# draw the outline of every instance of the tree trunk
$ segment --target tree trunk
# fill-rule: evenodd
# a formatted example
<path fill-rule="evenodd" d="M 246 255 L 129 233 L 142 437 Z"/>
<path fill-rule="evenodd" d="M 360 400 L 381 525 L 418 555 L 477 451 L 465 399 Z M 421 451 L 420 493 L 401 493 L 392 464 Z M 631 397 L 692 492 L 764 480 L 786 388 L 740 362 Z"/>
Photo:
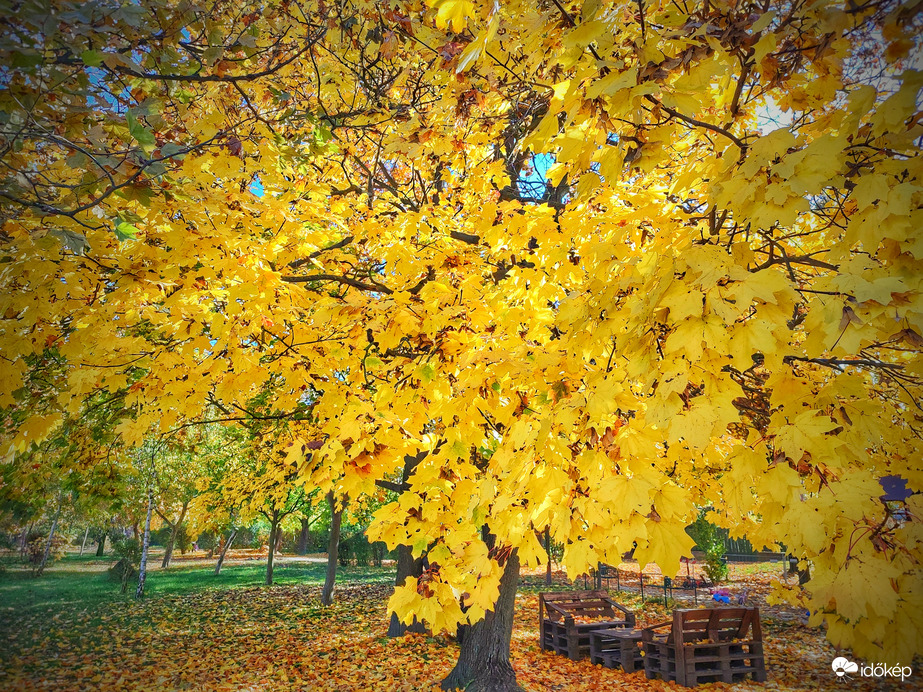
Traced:
<path fill-rule="evenodd" d="M 214 571 L 215 576 L 219 576 L 226 555 L 237 533 L 237 529 L 232 529 L 226 542 L 220 552 L 218 560 Z"/>
<path fill-rule="evenodd" d="M 330 536 L 328 544 L 328 556 L 326 576 L 321 598 L 322 605 L 328 606 L 332 605 L 337 565 L 340 531 L 343 509 L 336 509 L 336 499 L 332 491 L 327 496 L 331 509 L 331 521 Z"/>
<path fill-rule="evenodd" d="M 545 533 L 545 546 L 548 560 L 546 570 L 545 584 L 549 587 L 552 583 L 552 561 L 551 548 L 550 529 L 546 526 Z"/>
<path fill-rule="evenodd" d="M 409 546 L 397 545 L 397 574 L 395 582 L 395 586 L 402 586 L 408 577 L 421 577 L 423 570 L 423 557 L 413 559 L 412 550 Z M 409 626 L 404 624 L 398 619 L 397 614 L 392 612 L 387 633 L 388 637 L 399 637 L 408 632 L 423 633 L 427 631 L 425 625 L 415 618 Z"/>
<path fill-rule="evenodd" d="M 150 538 L 150 528 L 153 510 L 153 487 L 149 485 L 148 494 L 148 504 L 144 529 L 142 540 L 142 553 L 139 568 L 139 577 L 138 586 L 136 591 L 135 598 L 139 599 L 143 597 L 146 577 Z"/>
<path fill-rule="evenodd" d="M 419 578 L 423 572 L 423 557 L 413 560 L 412 550 L 409 546 L 397 545 L 397 573 L 395 583 L 396 587 L 403 585 L 407 577 L 413 576 Z M 418 622 L 415 617 L 409 626 L 401 623 L 396 614 L 392 612 L 390 620 L 387 636 L 392 637 L 402 636 L 407 632 L 424 633 L 428 630 L 422 622 Z M 401 486 L 406 487 L 411 476 L 416 468 L 429 452 L 421 452 L 414 455 L 405 455 L 402 473 Z"/>
<path fill-rule="evenodd" d="M 38 574 L 41 575 L 46 566 L 51 552 L 52 544 L 62 507 L 63 503 L 63 498 L 61 498 L 52 523 L 42 559 L 42 560 L 38 569 Z"/>
<path fill-rule="evenodd" d="M 506 562 L 500 585 L 499 596 L 493 611 L 488 612 L 483 620 L 464 628 L 464 634 L 461 639 L 459 657 L 455 667 L 441 684 L 443 690 L 464 690 L 468 692 L 523 692 L 516 680 L 516 676 L 510 662 L 510 646 L 512 633 L 515 596 L 518 584 L 519 562 L 517 553 L 513 551 Z"/>
<path fill-rule="evenodd" d="M 297 544 L 297 549 L 298 554 L 305 555 L 308 551 L 308 541 L 310 537 L 310 531 L 311 521 L 306 518 L 301 518 L 301 529 Z"/>
<path fill-rule="evenodd" d="M 89 530 L 89 526 L 85 529 L 85 533 L 81 546 L 79 553 L 79 557 L 83 555 L 86 544 L 88 537 Z"/>
<path fill-rule="evenodd" d="M 98 557 L 103 557 L 104 555 L 105 544 L 108 531 L 104 530 L 101 535 L 97 548 L 96 555 Z"/>
<path fill-rule="evenodd" d="M 272 585 L 273 581 L 274 555 L 275 553 L 275 545 L 278 537 L 279 529 L 279 519 L 277 510 L 273 510 L 269 540 L 269 547 L 267 559 L 267 568 L 265 582 L 266 585 Z"/>
<path fill-rule="evenodd" d="M 186 501 L 182 506 L 180 514 L 176 523 L 172 525 L 169 539 L 162 562 L 161 567 L 163 570 L 169 567 L 176 538 L 182 526 L 189 503 Z"/>
<path fill-rule="evenodd" d="M 274 550 L 281 555 L 282 551 L 283 532 L 280 526 L 277 530 L 276 535 L 275 546 Z"/>
<path fill-rule="evenodd" d="M 31 530 L 34 522 L 30 522 L 30 524 L 25 528 L 21 537 L 20 544 L 20 556 L 24 558 L 28 543 L 28 537 L 31 532 Z"/>
<path fill-rule="evenodd" d="M 161 569 L 166 569 L 169 565 L 172 558 L 172 554 L 176 533 L 175 525 L 171 530 L 170 537 L 167 546 L 165 547 L 165 551 L 161 565 Z"/>

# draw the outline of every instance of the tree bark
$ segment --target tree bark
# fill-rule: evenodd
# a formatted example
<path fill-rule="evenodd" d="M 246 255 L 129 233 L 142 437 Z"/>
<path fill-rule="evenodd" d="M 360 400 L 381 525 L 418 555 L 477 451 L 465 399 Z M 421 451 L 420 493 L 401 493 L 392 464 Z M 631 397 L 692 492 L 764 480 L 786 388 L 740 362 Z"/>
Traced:
<path fill-rule="evenodd" d="M 402 586 L 408 577 L 421 577 L 423 570 L 423 557 L 414 560 L 410 546 L 398 545 L 397 552 L 397 574 L 395 582 L 396 586 Z M 427 631 L 425 625 L 415 618 L 410 625 L 406 625 L 399 620 L 396 614 L 392 612 L 387 633 L 388 637 L 399 637 L 408 632 L 423 633 Z"/>
<path fill-rule="evenodd" d="M 330 606 L 333 602 L 333 593 L 337 567 L 338 551 L 342 514 L 343 510 L 336 507 L 336 498 L 331 490 L 327 497 L 331 510 L 331 522 L 330 537 L 328 543 L 328 555 L 326 575 L 321 597 L 321 605 Z"/>
<path fill-rule="evenodd" d="M 189 502 L 185 501 L 183 505 L 177 522 L 171 526 L 170 538 L 166 547 L 165 553 L 162 561 L 161 568 L 166 569 L 169 565 L 171 560 L 175 542 L 178 533 L 182 526 L 188 506 Z"/>
<path fill-rule="evenodd" d="M 105 529 L 102 533 L 97 547 L 96 556 L 100 557 L 104 556 L 105 542 L 106 542 L 107 532 Z"/>
<path fill-rule="evenodd" d="M 310 529 L 311 521 L 306 518 L 301 518 L 301 529 L 297 544 L 297 552 L 302 555 L 308 554 L 308 541 L 310 537 Z"/>
<path fill-rule="evenodd" d="M 810 569 L 807 565 L 806 567 L 798 570 L 799 585 L 804 586 L 810 579 Z"/>
<path fill-rule="evenodd" d="M 546 570 L 545 584 L 549 587 L 552 583 L 552 563 L 551 548 L 550 529 L 546 526 L 545 533 L 545 546 L 548 560 Z"/>
<path fill-rule="evenodd" d="M 519 562 L 517 553 L 513 551 L 506 561 L 500 584 L 499 596 L 493 611 L 488 612 L 483 620 L 464 628 L 464 634 L 461 639 L 459 657 L 455 667 L 441 684 L 443 690 L 464 690 L 468 692 L 524 692 L 516 681 L 516 676 L 510 662 L 510 646 L 512 633 L 515 596 L 518 584 Z"/>
<path fill-rule="evenodd" d="M 412 555 L 412 549 L 408 546 L 398 545 L 397 552 L 397 573 L 395 583 L 396 587 L 403 585 L 407 577 L 413 576 L 419 578 L 423 572 L 423 557 L 415 560 Z M 402 636 L 407 632 L 424 633 L 428 630 L 422 622 L 418 622 L 415 617 L 409 626 L 401 623 L 396 614 L 392 612 L 390 620 L 387 636 L 392 637 Z M 401 483 L 402 488 L 408 487 L 409 480 L 415 469 L 427 455 L 429 452 L 420 452 L 414 455 L 405 455 Z"/>
<path fill-rule="evenodd" d="M 28 537 L 31 532 L 31 530 L 34 522 L 30 522 L 30 524 L 25 528 L 21 537 L 20 544 L 20 556 L 24 558 L 28 543 Z"/>
<path fill-rule="evenodd" d="M 150 528 L 153 510 L 153 487 L 149 485 L 148 492 L 148 504 L 144 529 L 142 540 L 142 553 L 139 568 L 139 577 L 138 586 L 134 598 L 139 599 L 143 597 L 146 578 L 150 538 Z"/>
<path fill-rule="evenodd" d="M 271 529 L 269 539 L 269 547 L 267 559 L 267 568 L 265 582 L 266 585 L 272 585 L 273 581 L 273 576 L 275 545 L 278 539 L 279 527 L 279 511 L 273 510 L 271 522 Z"/>
<path fill-rule="evenodd" d="M 237 533 L 237 529 L 232 529 L 226 542 L 220 552 L 218 560 L 214 571 L 215 576 L 219 576 L 226 555 Z"/>
<path fill-rule="evenodd" d="M 81 546 L 79 553 L 79 557 L 83 555 L 86 544 L 88 537 L 89 530 L 89 526 L 85 529 L 85 533 Z"/>
<path fill-rule="evenodd" d="M 63 504 L 63 498 L 61 498 L 52 523 L 46 544 L 42 560 L 38 569 L 38 574 L 41 575 L 47 564 L 50 554 L 53 540 Z"/>

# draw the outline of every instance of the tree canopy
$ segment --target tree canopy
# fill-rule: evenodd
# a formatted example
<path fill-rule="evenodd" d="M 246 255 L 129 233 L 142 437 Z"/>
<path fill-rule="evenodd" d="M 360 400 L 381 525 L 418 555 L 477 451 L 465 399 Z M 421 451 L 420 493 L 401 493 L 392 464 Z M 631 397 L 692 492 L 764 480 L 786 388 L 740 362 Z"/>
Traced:
<path fill-rule="evenodd" d="M 430 555 L 426 581 L 409 578 L 391 601 L 402 618 L 417 613 L 435 630 L 477 620 L 493 607 L 508 560 L 534 565 L 546 559 L 537 535 L 549 529 L 572 576 L 630 550 L 670 574 L 693 545 L 684 528 L 708 505 L 711 518 L 757 545 L 780 546 L 811 564 L 811 580 L 795 594 L 834 643 L 873 660 L 906 661 L 921 650 L 923 618 L 919 591 L 923 508 L 923 236 L 921 72 L 910 68 L 918 50 L 921 3 L 553 0 L 486 2 L 479 0 L 137 2 L 49 0 L 6 7 L 0 39 L 0 176 L 0 383 L 6 484 L 31 471 L 30 457 L 62 432 L 86 436 L 107 425 L 97 445 L 130 446 L 210 421 L 249 425 L 255 445 L 271 420 L 273 468 L 299 485 L 355 499 L 386 486 L 401 493 L 376 513 L 371 536 Z M 881 477 L 901 475 L 914 493 L 899 510 L 881 500 Z M 406 482 L 398 482 L 405 456 L 427 451 Z"/>

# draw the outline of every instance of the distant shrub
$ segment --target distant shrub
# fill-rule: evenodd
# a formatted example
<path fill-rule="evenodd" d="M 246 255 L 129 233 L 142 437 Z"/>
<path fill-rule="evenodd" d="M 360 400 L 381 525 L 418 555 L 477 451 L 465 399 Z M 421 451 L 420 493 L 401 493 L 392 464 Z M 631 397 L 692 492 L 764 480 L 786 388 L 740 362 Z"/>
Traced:
<path fill-rule="evenodd" d="M 708 509 L 703 509 L 698 518 L 687 530 L 690 536 L 695 540 L 697 548 L 704 552 L 705 563 L 704 570 L 710 581 L 715 584 L 722 583 L 728 579 L 728 566 L 724 557 L 725 551 L 725 541 L 720 529 L 705 518 Z"/>
<path fill-rule="evenodd" d="M 198 535 L 196 542 L 200 550 L 212 551 L 217 547 L 217 543 L 215 534 L 210 532 L 206 532 Z"/>
<path fill-rule="evenodd" d="M 175 543 L 175 547 L 177 547 L 183 555 L 191 548 L 192 542 L 188 532 L 186 524 L 185 523 L 180 525 L 179 529 L 176 534 Z"/>
<path fill-rule="evenodd" d="M 108 571 L 108 576 L 111 581 L 119 582 L 121 586 L 121 592 L 125 594 L 129 582 L 138 576 L 142 549 L 141 542 L 133 538 L 122 537 L 114 543 L 113 554 L 118 560 Z"/>
<path fill-rule="evenodd" d="M 729 572 L 727 563 L 722 555 L 714 556 L 706 553 L 704 570 L 710 581 L 715 584 L 722 583 L 728 579 Z"/>
<path fill-rule="evenodd" d="M 356 534 L 340 542 L 338 549 L 338 563 L 343 566 L 351 565 L 362 566 L 380 566 L 387 552 L 385 544 L 379 542 L 369 543 L 364 534 Z"/>
<path fill-rule="evenodd" d="M 240 548 L 259 549 L 268 539 L 268 534 L 261 535 L 249 527 L 239 529 L 234 541 L 234 547 Z M 265 540 L 262 535 L 266 536 Z"/>
<path fill-rule="evenodd" d="M 38 535 L 30 539 L 27 547 L 26 560 L 32 570 L 33 575 L 40 576 L 44 568 L 64 557 L 68 539 L 56 533 L 51 542 L 51 546 L 47 560 L 44 565 L 42 563 L 48 543 L 47 537 L 43 535 Z"/>
<path fill-rule="evenodd" d="M 161 528 L 151 531 L 150 534 L 149 544 L 153 546 L 165 546 L 169 540 L 171 532 L 170 526 L 162 526 Z"/>
<path fill-rule="evenodd" d="M 0 531 L 0 550 L 13 550 L 18 549 L 19 546 L 20 532 L 12 532 Z"/>

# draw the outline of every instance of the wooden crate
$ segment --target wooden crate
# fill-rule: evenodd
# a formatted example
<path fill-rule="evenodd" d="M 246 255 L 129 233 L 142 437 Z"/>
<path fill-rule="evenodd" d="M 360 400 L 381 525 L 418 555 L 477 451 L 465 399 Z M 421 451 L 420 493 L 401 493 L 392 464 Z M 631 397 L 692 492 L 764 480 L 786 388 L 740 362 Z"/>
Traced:
<path fill-rule="evenodd" d="M 649 679 L 658 676 L 689 687 L 708 682 L 739 682 L 751 676 L 755 681 L 766 681 L 766 675 L 758 608 L 712 608 L 695 610 L 683 609 L 674 611 L 673 621 L 651 626 L 642 630 L 645 674 Z"/>
<path fill-rule="evenodd" d="M 596 590 L 539 594 L 540 645 L 543 650 L 548 650 L 578 660 L 590 655 L 590 632 L 594 630 L 624 627 L 631 628 L 635 625 L 635 614 L 610 598 L 606 591 Z"/>

